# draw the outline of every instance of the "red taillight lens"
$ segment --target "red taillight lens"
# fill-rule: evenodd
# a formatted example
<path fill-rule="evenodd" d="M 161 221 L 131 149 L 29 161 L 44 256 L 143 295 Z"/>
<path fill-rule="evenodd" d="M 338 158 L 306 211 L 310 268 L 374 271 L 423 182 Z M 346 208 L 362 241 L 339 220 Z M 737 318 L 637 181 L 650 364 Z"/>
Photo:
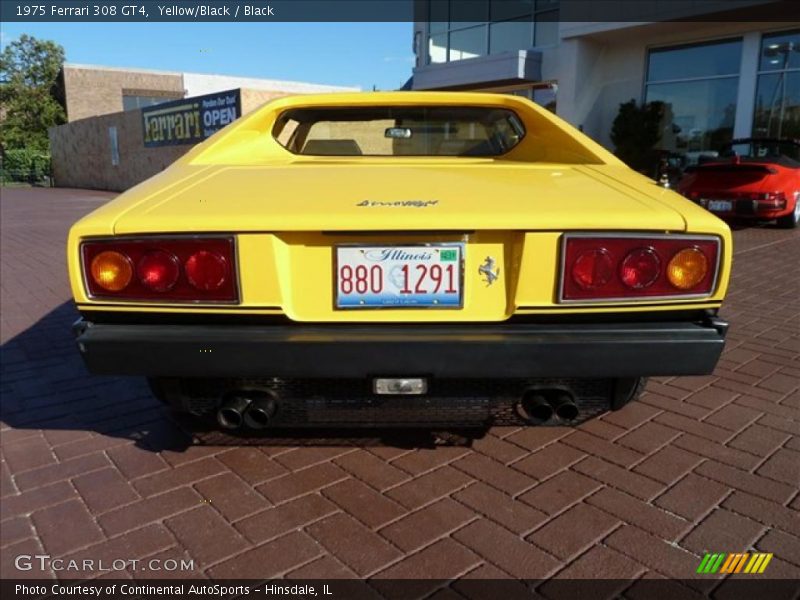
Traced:
<path fill-rule="evenodd" d="M 232 238 L 159 238 L 111 239 L 84 242 L 81 246 L 83 266 L 88 294 L 93 297 L 126 300 L 184 302 L 238 302 L 235 247 Z M 113 281 L 123 281 L 125 263 L 129 265 L 130 276 L 126 285 L 103 285 L 103 280 L 111 278 L 115 269 L 121 272 Z M 106 273 L 99 280 L 95 273 Z"/>
<path fill-rule="evenodd" d="M 580 287 L 585 290 L 597 289 L 607 284 L 613 276 L 613 265 L 608 251 L 603 248 L 597 248 L 599 249 L 589 250 L 579 255 L 575 261 L 572 271 L 572 276 L 576 284 Z"/>
<path fill-rule="evenodd" d="M 775 209 L 779 210 L 786 207 L 786 195 L 782 192 L 763 193 L 761 199 L 757 199 L 758 207 L 764 209 Z"/>
<path fill-rule="evenodd" d="M 174 254 L 160 250 L 156 250 L 145 253 L 139 261 L 137 267 L 137 277 L 143 286 L 157 292 L 167 292 L 176 284 L 180 275 L 180 266 L 177 258 Z"/>
<path fill-rule="evenodd" d="M 189 257 L 185 264 L 185 268 L 188 280 L 190 284 L 199 290 L 208 291 L 218 290 L 225 282 L 228 275 L 227 263 L 224 257 L 218 254 L 208 251 L 202 250 Z"/>
<path fill-rule="evenodd" d="M 711 295 L 715 284 L 720 250 L 719 238 L 709 236 L 655 236 L 617 237 L 586 234 L 569 234 L 564 237 L 562 249 L 563 271 L 561 275 L 560 300 L 569 302 L 649 299 L 665 297 Z"/>
<path fill-rule="evenodd" d="M 661 269 L 661 262 L 655 250 L 651 247 L 635 249 L 626 256 L 621 265 L 620 277 L 624 285 L 632 289 L 639 290 L 653 285 L 660 275 Z"/>

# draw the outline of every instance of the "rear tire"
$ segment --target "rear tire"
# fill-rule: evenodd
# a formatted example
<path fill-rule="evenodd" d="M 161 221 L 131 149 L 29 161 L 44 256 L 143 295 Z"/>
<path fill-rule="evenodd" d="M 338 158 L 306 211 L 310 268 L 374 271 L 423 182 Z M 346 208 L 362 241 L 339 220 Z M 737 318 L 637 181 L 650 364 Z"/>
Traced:
<path fill-rule="evenodd" d="M 793 211 L 789 214 L 779 218 L 776 221 L 779 228 L 792 229 L 798 227 L 798 223 L 800 223 L 800 196 L 798 196 L 795 201 L 795 206 Z"/>
<path fill-rule="evenodd" d="M 640 378 L 619 379 L 615 380 L 612 395 L 610 408 L 614 411 L 619 410 L 632 401 L 638 400 L 645 388 L 648 378 L 642 377 Z"/>
<path fill-rule="evenodd" d="M 183 399 L 180 388 L 180 383 L 179 379 L 166 377 L 149 377 L 147 382 L 151 392 L 156 399 L 168 406 L 174 413 L 190 413 Z"/>

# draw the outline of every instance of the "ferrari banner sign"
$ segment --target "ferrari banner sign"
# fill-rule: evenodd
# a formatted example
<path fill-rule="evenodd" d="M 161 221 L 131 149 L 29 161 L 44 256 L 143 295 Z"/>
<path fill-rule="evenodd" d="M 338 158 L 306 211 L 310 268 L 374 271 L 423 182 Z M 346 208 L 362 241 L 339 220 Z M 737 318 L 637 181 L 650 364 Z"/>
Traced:
<path fill-rule="evenodd" d="M 145 147 L 199 143 L 241 116 L 241 103 L 240 90 L 237 89 L 163 103 L 142 110 L 143 134 Z"/>

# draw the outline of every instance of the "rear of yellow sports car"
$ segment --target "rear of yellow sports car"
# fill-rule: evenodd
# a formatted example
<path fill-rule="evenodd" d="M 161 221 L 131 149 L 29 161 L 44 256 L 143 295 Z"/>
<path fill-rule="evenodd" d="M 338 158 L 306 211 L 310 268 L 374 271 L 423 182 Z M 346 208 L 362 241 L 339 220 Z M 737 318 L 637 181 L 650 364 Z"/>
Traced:
<path fill-rule="evenodd" d="M 731 237 L 727 225 L 699 207 L 627 168 L 608 152 L 548 112 L 519 97 L 485 94 L 400 92 L 296 97 L 272 102 L 199 145 L 163 173 L 135 187 L 73 226 L 68 243 L 70 279 L 81 318 L 75 326 L 79 349 L 92 373 L 148 376 L 156 394 L 177 409 L 217 419 L 223 427 L 260 429 L 288 425 L 456 425 L 576 423 L 634 399 L 645 376 L 710 374 L 722 351 L 727 324 L 716 316 L 727 289 L 731 263 Z"/>

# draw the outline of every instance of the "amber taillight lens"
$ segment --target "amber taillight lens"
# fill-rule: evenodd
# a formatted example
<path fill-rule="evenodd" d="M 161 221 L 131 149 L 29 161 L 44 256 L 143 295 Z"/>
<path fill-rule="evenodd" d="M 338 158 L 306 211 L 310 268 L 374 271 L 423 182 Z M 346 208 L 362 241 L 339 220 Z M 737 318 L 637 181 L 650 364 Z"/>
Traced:
<path fill-rule="evenodd" d="M 699 284 L 705 277 L 709 269 L 708 257 L 698 248 L 694 247 L 690 247 L 680 251 L 672 257 L 667 267 L 667 277 L 670 283 L 676 288 L 682 290 L 690 290 Z"/>
<path fill-rule="evenodd" d="M 132 280 L 133 272 L 132 262 L 126 254 L 112 250 L 104 250 L 93 257 L 90 264 L 90 271 L 93 282 L 100 288 L 108 292 L 114 293 L 124 291 L 128 286 Z"/>
<path fill-rule="evenodd" d="M 85 281 L 89 297 L 96 298 L 161 302 L 237 302 L 239 293 L 236 278 L 236 261 L 234 239 L 213 237 L 181 238 L 154 237 L 133 239 L 115 238 L 82 242 L 81 253 Z"/>
<path fill-rule="evenodd" d="M 643 300 L 658 298 L 712 295 L 716 280 L 720 251 L 720 239 L 710 236 L 695 237 L 681 235 L 652 237 L 579 234 L 567 234 L 563 238 L 561 283 L 559 293 L 560 301 L 572 302 Z"/>

